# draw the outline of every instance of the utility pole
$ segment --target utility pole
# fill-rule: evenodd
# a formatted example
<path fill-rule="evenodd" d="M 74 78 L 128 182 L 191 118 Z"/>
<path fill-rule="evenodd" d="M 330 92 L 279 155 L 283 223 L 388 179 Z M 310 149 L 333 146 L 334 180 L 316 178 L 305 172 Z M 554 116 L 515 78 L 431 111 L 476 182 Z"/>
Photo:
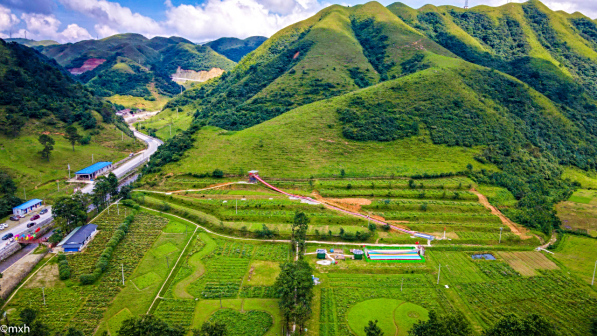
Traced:
<path fill-rule="evenodd" d="M 169 268 L 169 263 L 168 258 L 166 255 L 166 259 L 168 270 Z"/>
<path fill-rule="evenodd" d="M 595 270 L 597 270 L 597 260 L 595 260 L 595 268 L 593 268 L 593 280 L 591 281 L 591 285 L 592 287 L 595 282 Z"/>
<path fill-rule="evenodd" d="M 42 288 L 43 302 L 44 306 L 46 305 L 45 294 L 45 289 L 43 286 Z"/>
<path fill-rule="evenodd" d="M 124 277 L 123 264 L 121 264 L 122 281 L 123 287 L 125 284 Z"/>
<path fill-rule="evenodd" d="M 179 116 L 179 109 L 177 106 L 177 119 Z"/>
<path fill-rule="evenodd" d="M 23 187 L 24 195 L 24 199 L 27 200 L 25 187 Z"/>
<path fill-rule="evenodd" d="M 92 165 L 94 162 L 94 154 L 92 154 Z"/>
<path fill-rule="evenodd" d="M 500 227 L 500 231 L 499 244 L 501 244 L 502 231 L 503 227 Z"/>
<path fill-rule="evenodd" d="M 69 181 L 71 179 L 70 168 L 70 164 L 68 164 L 69 177 Z"/>
<path fill-rule="evenodd" d="M 439 283 L 441 271 L 441 264 L 439 264 L 438 274 L 437 283 L 438 285 Z"/>
<path fill-rule="evenodd" d="M 119 203 L 117 203 L 117 213 L 119 216 Z"/>

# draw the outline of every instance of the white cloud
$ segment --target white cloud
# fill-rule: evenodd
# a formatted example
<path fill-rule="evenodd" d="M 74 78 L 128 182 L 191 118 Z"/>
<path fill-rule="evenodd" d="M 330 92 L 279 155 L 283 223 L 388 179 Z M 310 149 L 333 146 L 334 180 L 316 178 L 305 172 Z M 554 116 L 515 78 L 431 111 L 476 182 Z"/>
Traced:
<path fill-rule="evenodd" d="M 218 38 L 223 36 L 246 37 L 254 35 L 262 35 L 269 36 L 286 26 L 306 18 L 314 14 L 323 7 L 317 0 L 210 0 L 200 5 L 192 5 L 182 4 L 178 6 L 173 6 L 170 0 L 165 0 L 166 12 L 166 20 L 158 21 L 134 12 L 118 3 L 104 0 L 58 0 L 65 6 L 70 9 L 86 15 L 96 21 L 95 30 L 100 37 L 106 37 L 117 33 L 134 32 L 151 37 L 158 35 L 165 36 L 177 35 L 197 41 L 203 41 Z"/>
<path fill-rule="evenodd" d="M 277 31 L 291 24 L 311 16 L 324 7 L 314 0 L 308 0 L 299 2 L 294 0 L 268 0 L 264 1 L 248 0 L 208 0 L 204 5 L 181 5 L 169 8 L 166 13 L 167 18 L 166 25 L 179 34 L 190 39 L 201 40 L 215 39 L 224 36 L 232 36 L 242 38 L 255 35 L 270 36 Z"/>
<path fill-rule="evenodd" d="M 134 13 L 127 7 L 122 7 L 119 3 L 101 0 L 59 0 L 62 4 L 70 9 L 86 15 L 92 18 L 97 22 L 96 29 L 97 33 L 102 37 L 112 35 L 116 32 L 134 32 L 151 36 L 161 34 L 164 29 L 154 20 L 138 13 Z"/>
<path fill-rule="evenodd" d="M 17 16 L 12 13 L 11 10 L 0 5 L 0 32 L 10 30 L 14 25 L 18 24 L 20 20 L 17 17 Z"/>
<path fill-rule="evenodd" d="M 38 40 L 48 39 L 52 39 L 62 43 L 79 41 L 80 40 L 92 38 L 87 30 L 75 24 L 70 24 L 61 33 L 59 30 L 61 23 L 54 15 L 34 14 L 23 13 L 20 18 L 26 23 L 27 31 L 27 38 Z M 19 36 L 23 36 L 24 30 L 19 30 Z"/>
<path fill-rule="evenodd" d="M 591 1 L 583 0 L 570 0 L 562 1 L 560 0 L 556 1 L 548 0 L 543 3 L 554 11 L 561 10 L 571 13 L 578 11 L 587 16 L 593 18 L 597 18 L 597 2 L 590 0 Z"/>

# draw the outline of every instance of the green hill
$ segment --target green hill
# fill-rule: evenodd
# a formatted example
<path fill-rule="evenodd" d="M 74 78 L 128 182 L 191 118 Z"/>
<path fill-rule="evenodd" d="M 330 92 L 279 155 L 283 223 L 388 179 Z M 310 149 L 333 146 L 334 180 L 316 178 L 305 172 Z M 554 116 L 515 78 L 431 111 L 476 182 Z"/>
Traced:
<path fill-rule="evenodd" d="M 5 39 L 6 42 L 14 42 L 22 44 L 29 47 L 47 46 L 54 45 L 58 45 L 59 43 L 53 40 L 45 40 L 37 41 L 29 39 L 19 38 L 8 38 L 10 39 Z"/>
<path fill-rule="evenodd" d="M 392 78 L 396 78 L 413 70 L 402 67 L 402 63 L 419 55 L 435 54 L 456 57 L 448 51 L 404 23 L 379 3 L 372 2 L 367 4 L 348 8 L 336 5 L 328 7 L 311 18 L 287 27 L 274 35 L 253 52 L 244 57 L 233 71 L 216 81 L 188 91 L 180 98 L 170 103 L 167 107 L 185 106 L 190 105 L 193 110 L 198 110 L 196 117 L 207 120 L 210 124 L 230 130 L 239 130 L 270 119 L 294 108 L 316 101 L 344 94 Z"/>
<path fill-rule="evenodd" d="M 243 40 L 236 38 L 222 38 L 203 44 L 206 46 L 208 46 L 220 54 L 225 56 L 231 60 L 235 62 L 239 62 L 245 55 L 251 52 L 261 45 L 268 38 L 260 36 L 253 36 L 247 38 Z"/>
<path fill-rule="evenodd" d="M 179 174 L 205 173 L 217 168 L 229 173 L 242 173 L 249 169 L 259 169 L 264 175 L 301 178 L 338 175 L 342 169 L 354 176 L 440 176 L 464 172 L 476 181 L 506 187 L 518 201 L 515 207 L 502 210 L 515 221 L 547 232 L 560 224 L 553 209 L 553 203 L 568 198 L 574 186 L 560 177 L 565 166 L 596 169 L 597 111 L 591 81 L 596 53 L 590 41 L 592 25 L 586 21 L 575 26 L 569 18 L 551 11 L 537 1 L 495 8 L 480 6 L 466 12 L 455 7 L 424 6 L 417 11 L 399 3 L 385 8 L 374 2 L 350 8 L 331 6 L 312 17 L 282 30 L 240 61 L 232 72 L 187 92 L 168 103 L 167 108 L 182 107 L 184 112 L 195 111 L 195 121 L 187 131 L 174 137 L 161 148 L 147 171 L 156 173 L 162 169 Z M 206 124 L 221 128 L 200 128 Z"/>
<path fill-rule="evenodd" d="M 537 0 L 532 0 L 522 4 L 512 3 L 498 7 L 479 6 L 466 10 L 451 6 L 425 6 L 417 10 L 400 3 L 393 4 L 387 7 L 404 21 L 465 60 L 502 71 L 520 79 L 558 103 L 571 104 L 585 93 L 597 99 L 597 64 L 597 24 L 579 13 L 570 15 L 562 12 L 553 12 Z M 573 108 L 583 110 L 584 99 L 580 98 L 583 102 Z M 583 115 L 591 111 L 582 111 Z"/>
<path fill-rule="evenodd" d="M 172 81 L 170 77 L 180 67 L 185 70 L 201 71 L 216 68 L 230 70 L 236 64 L 208 47 L 196 45 L 186 39 L 178 37 L 156 37 L 148 39 L 141 35 L 132 33 L 115 35 L 99 40 L 89 40 L 61 45 L 56 45 L 40 48 L 41 52 L 47 56 L 51 57 L 75 75 L 99 96 L 108 97 L 117 95 L 122 96 L 144 97 L 149 100 L 159 99 L 163 96 L 169 97 L 181 92 L 181 87 Z"/>
<path fill-rule="evenodd" d="M 26 46 L 15 43 L 7 43 L 0 39 L 0 153 L 0 171 L 13 179 L 18 187 L 18 197 L 35 197 L 47 199 L 73 190 L 74 185 L 66 186 L 64 180 L 68 174 L 66 168 L 70 164 L 72 170 L 76 171 L 91 164 L 93 153 L 95 161 L 104 160 L 116 161 L 143 147 L 135 139 L 121 118 L 116 116 L 111 106 L 100 101 L 83 85 L 74 81 L 55 61 Z M 38 153 L 43 147 L 38 141 L 40 134 L 47 134 L 56 141 L 49 160 L 42 159 Z M 64 137 L 65 128 L 70 125 L 74 125 L 83 138 L 73 151 L 72 146 Z M 14 202 L 4 202 L 10 194 L 0 189 L 0 217 L 9 211 Z M 57 179 L 62 186 L 58 193 Z"/>

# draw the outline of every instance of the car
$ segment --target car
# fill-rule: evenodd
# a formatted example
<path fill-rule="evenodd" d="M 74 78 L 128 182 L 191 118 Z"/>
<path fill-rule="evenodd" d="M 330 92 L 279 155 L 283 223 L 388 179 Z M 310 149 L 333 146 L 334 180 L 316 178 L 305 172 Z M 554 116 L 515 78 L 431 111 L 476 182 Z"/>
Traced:
<path fill-rule="evenodd" d="M 17 216 L 12 216 L 11 215 L 10 220 L 14 221 L 18 221 L 20 218 Z"/>
<path fill-rule="evenodd" d="M 37 214 L 33 216 L 29 219 L 32 220 L 36 220 L 40 218 L 40 216 L 41 215 Z"/>
<path fill-rule="evenodd" d="M 13 237 L 14 235 L 11 233 L 9 233 L 7 234 L 2 237 L 2 240 L 7 240 Z"/>
<path fill-rule="evenodd" d="M 35 225 L 37 224 L 35 222 L 31 222 L 27 224 L 27 228 L 30 228 L 34 226 Z"/>
<path fill-rule="evenodd" d="M 44 209 L 40 211 L 40 215 L 46 214 L 48 211 L 48 209 Z"/>

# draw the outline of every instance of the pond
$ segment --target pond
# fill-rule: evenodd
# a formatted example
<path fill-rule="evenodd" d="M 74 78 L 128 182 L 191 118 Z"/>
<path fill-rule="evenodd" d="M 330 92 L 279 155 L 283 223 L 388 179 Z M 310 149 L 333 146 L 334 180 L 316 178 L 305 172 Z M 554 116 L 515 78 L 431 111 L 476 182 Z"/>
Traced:
<path fill-rule="evenodd" d="M 492 260 L 496 260 L 496 258 L 491 254 L 475 254 L 471 256 L 473 257 L 471 258 L 475 259 L 479 259 Z"/>

